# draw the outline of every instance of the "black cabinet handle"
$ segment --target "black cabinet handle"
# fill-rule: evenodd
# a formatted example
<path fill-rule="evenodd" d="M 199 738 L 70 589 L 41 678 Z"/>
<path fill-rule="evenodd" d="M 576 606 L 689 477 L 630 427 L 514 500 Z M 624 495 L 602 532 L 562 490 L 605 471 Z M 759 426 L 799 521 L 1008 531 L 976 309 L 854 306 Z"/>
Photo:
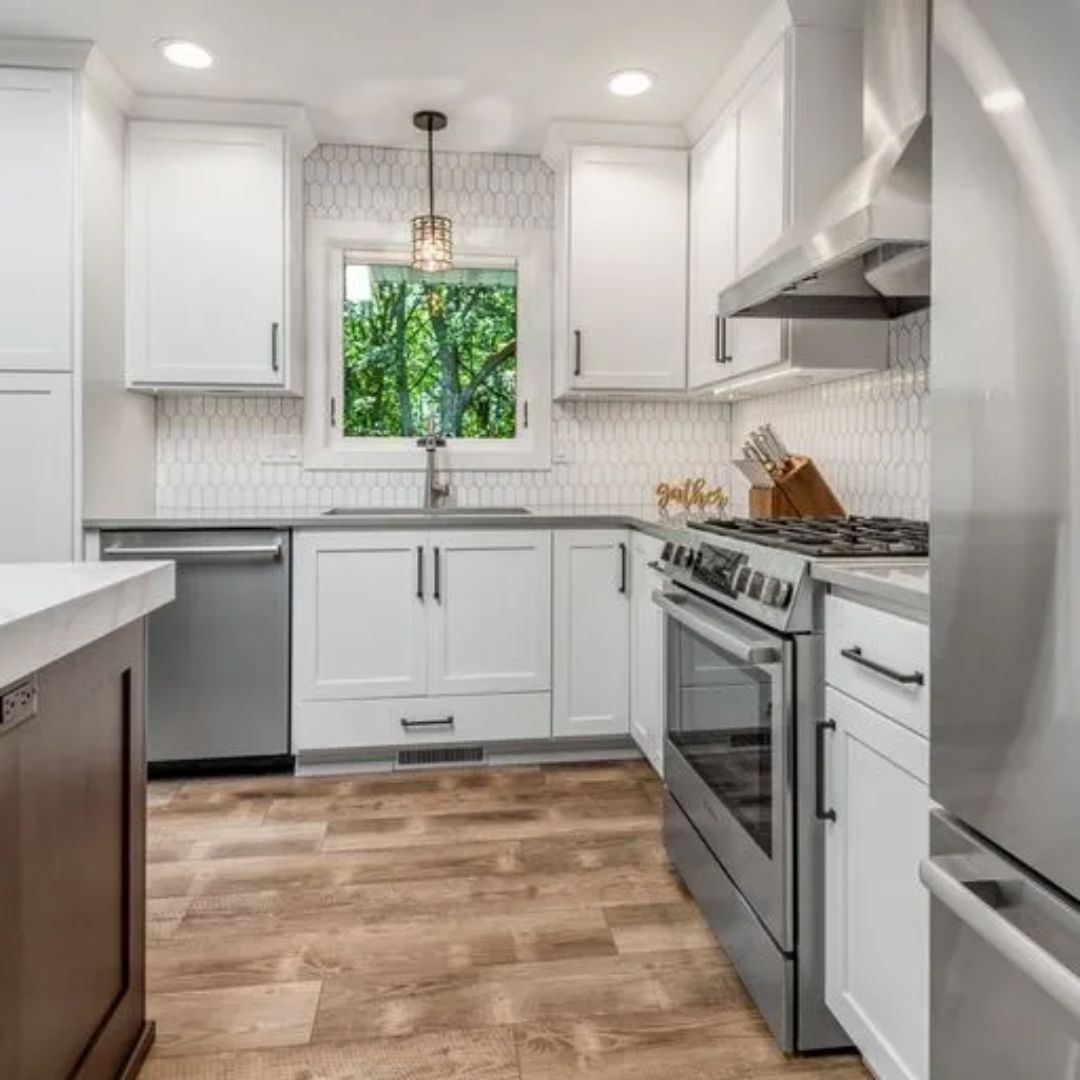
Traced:
<path fill-rule="evenodd" d="M 718 315 L 715 318 L 714 339 L 715 361 L 719 364 L 731 363 L 732 358 L 728 353 L 727 319 Z"/>
<path fill-rule="evenodd" d="M 417 557 L 417 572 L 416 595 L 417 599 L 424 601 L 424 549 L 423 545 L 417 545 L 416 551 Z"/>
<path fill-rule="evenodd" d="M 574 375 L 579 377 L 582 373 L 582 332 L 579 330 L 574 330 L 574 346 L 575 354 L 574 367 Z"/>
<path fill-rule="evenodd" d="M 901 685 L 913 685 L 922 686 L 925 682 L 924 672 L 916 671 L 905 674 L 864 656 L 861 647 L 853 646 L 840 650 L 840 655 L 849 660 L 873 672 Z"/>
<path fill-rule="evenodd" d="M 416 720 L 405 718 L 400 719 L 401 726 L 405 729 L 421 729 L 441 727 L 453 727 L 455 718 L 451 715 L 444 718 L 434 719 Z"/>
<path fill-rule="evenodd" d="M 280 369 L 279 338 L 280 324 L 274 321 L 271 325 L 271 364 L 273 372 L 278 372 Z"/>
<path fill-rule="evenodd" d="M 626 595 L 628 588 L 628 551 L 626 543 L 620 542 L 618 546 L 620 555 L 620 579 L 619 592 Z"/>
<path fill-rule="evenodd" d="M 815 740 L 816 755 L 815 760 L 816 783 L 815 802 L 815 812 L 818 820 L 835 822 L 837 818 L 835 810 L 826 808 L 824 803 L 825 767 L 825 739 L 826 733 L 836 731 L 836 724 L 834 720 L 829 720 L 816 723 Z"/>
<path fill-rule="evenodd" d="M 437 602 L 441 602 L 441 566 L 440 549 L 437 545 L 433 550 L 434 568 L 434 574 L 433 597 Z"/>

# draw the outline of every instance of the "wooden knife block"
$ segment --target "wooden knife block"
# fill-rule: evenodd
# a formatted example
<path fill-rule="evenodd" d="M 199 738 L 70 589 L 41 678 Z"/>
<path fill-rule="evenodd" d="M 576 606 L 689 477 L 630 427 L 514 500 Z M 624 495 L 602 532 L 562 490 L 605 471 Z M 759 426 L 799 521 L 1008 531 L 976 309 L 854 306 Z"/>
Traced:
<path fill-rule="evenodd" d="M 768 487 L 751 487 L 749 491 L 749 515 L 751 519 L 773 519 L 783 517 L 796 516 L 794 510 L 781 490 L 776 485 Z"/>
<path fill-rule="evenodd" d="M 750 488 L 749 505 L 751 518 L 804 517 L 845 516 L 845 510 L 811 459 L 803 457 L 792 457 L 790 469 L 773 475 L 774 486 L 768 488 L 754 487 Z"/>

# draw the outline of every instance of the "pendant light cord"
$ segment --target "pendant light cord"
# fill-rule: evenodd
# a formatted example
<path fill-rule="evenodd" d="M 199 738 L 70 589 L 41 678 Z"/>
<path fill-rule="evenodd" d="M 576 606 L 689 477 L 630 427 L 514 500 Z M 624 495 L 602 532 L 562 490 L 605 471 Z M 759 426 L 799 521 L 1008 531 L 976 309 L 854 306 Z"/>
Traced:
<path fill-rule="evenodd" d="M 428 155 L 429 204 L 429 216 L 434 217 L 434 180 L 433 157 L 433 124 L 429 121 L 427 127 Z"/>

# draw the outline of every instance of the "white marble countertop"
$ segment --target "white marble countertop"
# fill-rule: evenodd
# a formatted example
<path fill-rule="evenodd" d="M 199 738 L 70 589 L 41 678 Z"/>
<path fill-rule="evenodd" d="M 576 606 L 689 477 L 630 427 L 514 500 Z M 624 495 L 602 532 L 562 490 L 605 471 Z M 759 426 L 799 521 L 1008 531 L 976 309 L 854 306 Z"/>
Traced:
<path fill-rule="evenodd" d="M 930 600 L 930 571 L 929 560 L 908 558 L 903 560 L 882 560 L 818 561 L 813 564 L 812 574 L 815 579 L 856 592 L 902 604 L 929 616 Z"/>
<path fill-rule="evenodd" d="M 175 597 L 175 568 L 172 562 L 13 563 L 0 564 L 0 688 L 77 650 L 168 603 Z"/>

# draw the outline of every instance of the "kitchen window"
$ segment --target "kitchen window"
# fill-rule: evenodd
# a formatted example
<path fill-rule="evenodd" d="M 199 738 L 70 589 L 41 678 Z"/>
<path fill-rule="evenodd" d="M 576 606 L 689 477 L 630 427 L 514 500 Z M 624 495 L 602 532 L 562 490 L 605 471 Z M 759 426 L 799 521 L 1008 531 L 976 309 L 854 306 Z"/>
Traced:
<path fill-rule="evenodd" d="M 342 317 L 342 391 L 340 424 L 345 438 L 416 438 L 432 425 L 436 433 L 449 438 L 514 439 L 518 422 L 517 365 L 517 274 L 515 266 L 460 267 L 444 272 L 422 272 L 400 262 L 388 262 L 346 252 Z"/>
<path fill-rule="evenodd" d="M 538 469 L 550 466 L 551 324 L 550 233 L 538 230 L 460 229 L 454 269 L 437 273 L 413 270 L 404 237 L 391 225 L 319 221 L 309 223 L 308 258 L 309 365 L 304 427 L 306 467 L 323 469 L 423 469 L 425 457 L 415 443 L 431 427 L 447 440 L 437 462 L 441 469 Z"/>

